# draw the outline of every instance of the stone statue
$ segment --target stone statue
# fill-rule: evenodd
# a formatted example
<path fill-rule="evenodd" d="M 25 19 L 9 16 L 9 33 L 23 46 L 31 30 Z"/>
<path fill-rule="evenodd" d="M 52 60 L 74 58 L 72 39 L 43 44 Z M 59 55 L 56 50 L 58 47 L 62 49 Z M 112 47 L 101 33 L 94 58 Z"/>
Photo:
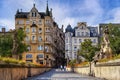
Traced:
<path fill-rule="evenodd" d="M 104 58 L 111 58 L 112 56 L 112 50 L 110 46 L 109 35 L 109 33 L 108 26 L 105 26 L 105 28 L 103 36 L 103 44 L 104 42 L 103 49 L 103 53 L 105 54 Z"/>
<path fill-rule="evenodd" d="M 100 59 L 107 58 L 111 58 L 112 56 L 112 49 L 110 47 L 109 35 L 109 31 L 108 26 L 105 26 L 104 32 L 103 35 L 103 42 L 101 43 L 101 47 L 100 51 L 96 52 L 96 55 L 94 57 L 94 61 L 96 61 Z"/>

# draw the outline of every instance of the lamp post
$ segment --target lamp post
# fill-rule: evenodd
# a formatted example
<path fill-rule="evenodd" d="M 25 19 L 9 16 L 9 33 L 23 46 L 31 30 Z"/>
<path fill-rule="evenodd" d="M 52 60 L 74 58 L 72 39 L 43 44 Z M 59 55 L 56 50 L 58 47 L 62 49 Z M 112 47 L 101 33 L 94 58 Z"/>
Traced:
<path fill-rule="evenodd" d="M 69 57 L 67 53 L 67 67 L 69 62 Z"/>

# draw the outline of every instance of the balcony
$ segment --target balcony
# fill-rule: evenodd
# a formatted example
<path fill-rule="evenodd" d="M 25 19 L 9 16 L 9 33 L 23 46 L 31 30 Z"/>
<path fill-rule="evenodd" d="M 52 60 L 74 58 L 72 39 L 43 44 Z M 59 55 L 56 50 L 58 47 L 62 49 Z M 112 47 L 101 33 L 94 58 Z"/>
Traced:
<path fill-rule="evenodd" d="M 37 40 L 31 40 L 31 43 L 37 43 Z"/>

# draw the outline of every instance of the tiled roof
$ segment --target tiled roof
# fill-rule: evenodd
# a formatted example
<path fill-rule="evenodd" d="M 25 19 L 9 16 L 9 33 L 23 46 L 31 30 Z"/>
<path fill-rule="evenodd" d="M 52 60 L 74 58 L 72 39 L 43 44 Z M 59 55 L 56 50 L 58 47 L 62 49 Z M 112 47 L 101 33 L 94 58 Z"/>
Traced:
<path fill-rule="evenodd" d="M 15 16 L 15 18 L 28 18 L 29 12 L 17 12 Z M 41 19 L 42 17 L 43 19 L 46 14 L 43 12 L 39 12 L 39 14 L 41 15 Z"/>

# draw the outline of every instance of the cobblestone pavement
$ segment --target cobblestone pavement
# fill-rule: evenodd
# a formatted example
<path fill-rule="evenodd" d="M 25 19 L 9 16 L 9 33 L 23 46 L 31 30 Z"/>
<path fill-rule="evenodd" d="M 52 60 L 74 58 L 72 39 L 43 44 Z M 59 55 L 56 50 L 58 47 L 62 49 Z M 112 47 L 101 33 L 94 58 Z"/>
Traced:
<path fill-rule="evenodd" d="M 26 80 L 104 80 L 102 79 L 101 79 L 93 77 L 82 75 L 79 74 L 66 71 L 62 71 L 59 69 L 54 69 L 50 71 L 37 76 L 27 78 Z"/>

